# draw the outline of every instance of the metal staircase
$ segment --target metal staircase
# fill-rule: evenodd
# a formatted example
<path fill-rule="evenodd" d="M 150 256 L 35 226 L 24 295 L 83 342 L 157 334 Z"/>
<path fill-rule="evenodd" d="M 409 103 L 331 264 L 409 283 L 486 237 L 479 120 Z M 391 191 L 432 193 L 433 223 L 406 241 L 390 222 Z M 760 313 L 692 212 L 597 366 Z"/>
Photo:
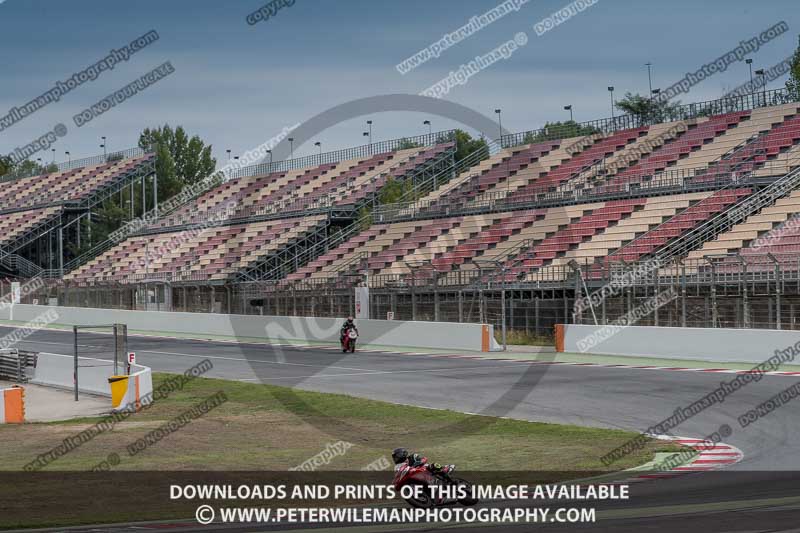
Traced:
<path fill-rule="evenodd" d="M 325 227 L 326 232 L 324 236 L 316 233 L 308 234 L 262 259 L 252 266 L 238 273 L 234 279 L 241 282 L 278 280 L 292 273 L 317 257 L 334 248 L 370 226 L 374 221 L 373 213 L 371 212 L 358 218 L 338 232 L 331 234 L 327 232 L 330 226 Z M 407 195 L 418 193 L 437 181 L 441 181 L 454 166 L 452 162 L 453 150 L 447 150 L 432 160 L 426 161 L 404 176 L 394 176 L 404 182 L 410 181 L 416 185 Z M 353 206 L 352 212 L 358 213 L 362 209 L 376 204 L 380 191 L 376 189 Z M 396 162 L 396 167 L 411 160 L 417 156 L 410 156 Z M 377 178 L 382 172 L 372 177 Z M 392 174 L 391 170 L 387 173 Z"/>
<path fill-rule="evenodd" d="M 791 171 L 768 186 L 756 192 L 714 217 L 684 234 L 678 239 L 668 243 L 653 255 L 663 264 L 676 257 L 682 257 L 736 225 L 742 222 L 750 216 L 759 212 L 765 207 L 772 205 L 779 199 L 785 197 L 800 186 L 800 166 Z"/>

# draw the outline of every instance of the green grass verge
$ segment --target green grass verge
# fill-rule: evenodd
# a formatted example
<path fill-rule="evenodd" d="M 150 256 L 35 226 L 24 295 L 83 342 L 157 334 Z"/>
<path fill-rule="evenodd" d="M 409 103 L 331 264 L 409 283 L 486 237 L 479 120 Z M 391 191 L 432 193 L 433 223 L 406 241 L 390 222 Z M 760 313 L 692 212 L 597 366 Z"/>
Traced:
<path fill-rule="evenodd" d="M 200 378 L 139 413 L 49 465 L 46 470 L 86 471 L 114 451 L 124 458 L 117 470 L 167 470 L 286 470 L 320 451 L 328 442 L 347 439 L 354 445 L 343 458 L 334 461 L 326 468 L 330 470 L 357 470 L 400 445 L 418 450 L 437 460 L 457 462 L 462 469 L 499 470 L 609 470 L 598 460 L 601 455 L 635 436 L 634 432 L 522 421 L 406 406 L 336 394 L 303 391 L 279 386 Z M 101 419 L 87 418 L 59 422 L 26 424 L 22 426 L 0 426 L 0 470 L 19 470 L 30 460 Z M 219 391 L 225 391 L 228 401 L 137 456 L 128 459 L 125 446 Z M 664 448 L 663 442 L 655 442 L 615 464 L 613 470 L 632 467 L 652 459 L 654 452 Z M 169 375 L 156 373 L 153 383 L 156 387 Z"/>
<path fill-rule="evenodd" d="M 304 391 L 278 386 L 199 378 L 184 387 L 49 464 L 42 472 L 87 471 L 115 452 L 121 459 L 114 471 L 157 472 L 159 476 L 170 476 L 170 472 L 249 471 L 285 471 L 321 452 L 327 445 L 344 439 L 353 446 L 319 470 L 356 471 L 383 457 L 388 458 L 393 447 L 404 446 L 423 453 L 436 462 L 455 462 L 461 470 L 508 471 L 553 472 L 556 479 L 564 472 L 613 472 L 650 462 L 657 453 L 677 450 L 675 445 L 655 440 L 607 468 L 601 462 L 599 457 L 636 436 L 634 432 L 522 421 L 399 405 L 342 395 Z M 150 519 L 186 518 L 188 512 L 162 496 L 146 515 L 120 505 L 86 505 L 85 496 L 70 502 L 62 487 L 25 479 L 17 483 L 0 483 L 0 502 L 15 502 L 15 512 L 0 513 L 0 528 L 45 526 Z M 58 422 L 0 426 L 0 467 L 7 478 L 31 460 L 102 419 L 88 418 Z M 132 457 L 127 452 L 127 446 L 215 394 L 222 390 L 229 400 Z M 153 382 L 156 387 L 170 375 L 155 373 Z M 390 472 L 380 474 L 387 482 Z M 22 497 L 32 491 L 36 497 Z"/>

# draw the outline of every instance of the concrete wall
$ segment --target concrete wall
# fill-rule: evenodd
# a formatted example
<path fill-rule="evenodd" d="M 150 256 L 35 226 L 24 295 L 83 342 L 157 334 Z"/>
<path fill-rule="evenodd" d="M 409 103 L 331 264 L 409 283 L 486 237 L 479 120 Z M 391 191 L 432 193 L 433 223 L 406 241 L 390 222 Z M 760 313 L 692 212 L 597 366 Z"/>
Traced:
<path fill-rule="evenodd" d="M 148 367 L 135 364 L 131 366 L 131 373 L 128 382 L 128 387 L 126 393 L 116 410 L 132 409 L 139 410 L 142 406 L 147 405 L 152 402 L 153 387 L 152 382 L 152 370 Z"/>
<path fill-rule="evenodd" d="M 150 331 L 196 335 L 218 335 L 270 339 L 274 341 L 286 340 L 338 342 L 339 332 L 343 319 L 238 315 L 97 309 L 89 308 L 52 307 L 59 315 L 57 324 L 76 325 L 126 323 L 129 330 Z M 452 350 L 493 351 L 501 349 L 494 340 L 492 326 L 438 322 L 421 322 L 374 320 L 356 320 L 360 335 L 358 344 L 373 344 L 400 347 L 413 347 Z M 18 304 L 13 306 L 13 319 L 19 321 L 30 321 L 47 311 L 50 307 Z M 1 309 L 0 319 L 10 319 L 11 309 Z"/>
<path fill-rule="evenodd" d="M 643 356 L 661 358 L 703 360 L 705 361 L 759 363 L 774 355 L 775 350 L 784 350 L 800 341 L 800 331 L 753 329 L 675 328 L 665 327 L 633 326 L 611 330 L 600 326 L 578 325 L 564 325 L 561 329 L 563 333 L 563 345 L 556 338 L 556 345 L 562 352 L 631 356 Z M 592 335 L 596 334 L 596 340 L 610 332 L 614 334 L 593 346 Z M 799 358 L 792 363 L 800 364 Z"/>
<path fill-rule="evenodd" d="M 31 380 L 32 383 L 72 390 L 74 389 L 74 360 L 73 356 L 47 353 L 40 353 L 35 371 Z M 110 396 L 110 387 L 107 379 L 113 374 L 113 362 L 106 360 L 79 357 L 78 382 L 80 392 Z"/>

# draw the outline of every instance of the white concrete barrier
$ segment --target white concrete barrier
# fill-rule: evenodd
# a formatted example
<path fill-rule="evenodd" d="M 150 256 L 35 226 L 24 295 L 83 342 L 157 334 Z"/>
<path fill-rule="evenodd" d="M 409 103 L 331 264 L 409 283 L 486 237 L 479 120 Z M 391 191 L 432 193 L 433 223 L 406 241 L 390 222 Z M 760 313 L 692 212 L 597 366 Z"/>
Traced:
<path fill-rule="evenodd" d="M 800 331 L 754 329 L 692 328 L 633 326 L 622 328 L 611 328 L 603 326 L 577 325 L 556 325 L 556 350 L 560 352 L 606 355 L 639 356 L 658 358 L 699 360 L 717 362 L 740 362 L 757 364 L 796 345 L 797 354 L 789 363 L 800 364 Z"/>
<path fill-rule="evenodd" d="M 74 357 L 69 355 L 46 353 L 39 353 L 36 368 L 31 379 L 31 383 L 72 390 L 74 389 Z M 79 357 L 78 386 L 80 392 L 106 396 L 110 396 L 108 379 L 113 373 L 113 361 Z"/>
<path fill-rule="evenodd" d="M 119 406 L 114 410 L 134 409 L 138 411 L 144 406 L 152 402 L 153 389 L 152 380 L 152 372 L 149 367 L 133 364 L 131 367 L 131 372 L 127 381 L 127 389 Z"/>
<path fill-rule="evenodd" d="M 273 316 L 230 315 L 207 313 L 189 313 L 62 307 L 53 307 L 59 315 L 58 324 L 70 325 L 125 323 L 132 330 L 204 336 L 208 335 L 269 340 L 334 342 L 338 344 L 339 332 L 343 319 Z M 359 344 L 372 344 L 393 347 L 411 347 L 449 350 L 494 351 L 501 349 L 494 339 L 493 326 L 481 324 L 464 324 L 445 322 L 366 320 L 356 320 L 360 335 Z M 39 306 L 20 304 L 13 306 L 14 321 L 30 321 L 48 310 L 49 306 Z M 0 319 L 9 319 L 11 309 L 0 309 Z"/>

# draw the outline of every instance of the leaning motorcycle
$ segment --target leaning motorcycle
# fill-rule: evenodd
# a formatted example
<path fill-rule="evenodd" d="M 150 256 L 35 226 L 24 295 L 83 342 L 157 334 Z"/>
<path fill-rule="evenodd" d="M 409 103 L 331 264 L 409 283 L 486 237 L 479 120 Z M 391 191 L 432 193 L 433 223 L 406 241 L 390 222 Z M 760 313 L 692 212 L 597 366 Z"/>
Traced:
<path fill-rule="evenodd" d="M 422 490 L 415 491 L 413 496 L 405 498 L 406 502 L 413 507 L 422 508 L 430 508 L 440 506 L 459 504 L 466 506 L 471 506 L 477 504 L 479 499 L 472 497 L 472 485 L 468 481 L 451 475 L 455 468 L 451 466 L 448 472 L 436 473 L 431 472 L 427 465 L 410 466 L 406 462 L 397 467 L 393 482 L 394 487 L 399 492 L 404 485 L 416 485 L 423 486 Z M 435 485 L 446 486 L 465 486 L 467 497 L 455 499 L 434 498 L 433 492 L 430 487 Z"/>

